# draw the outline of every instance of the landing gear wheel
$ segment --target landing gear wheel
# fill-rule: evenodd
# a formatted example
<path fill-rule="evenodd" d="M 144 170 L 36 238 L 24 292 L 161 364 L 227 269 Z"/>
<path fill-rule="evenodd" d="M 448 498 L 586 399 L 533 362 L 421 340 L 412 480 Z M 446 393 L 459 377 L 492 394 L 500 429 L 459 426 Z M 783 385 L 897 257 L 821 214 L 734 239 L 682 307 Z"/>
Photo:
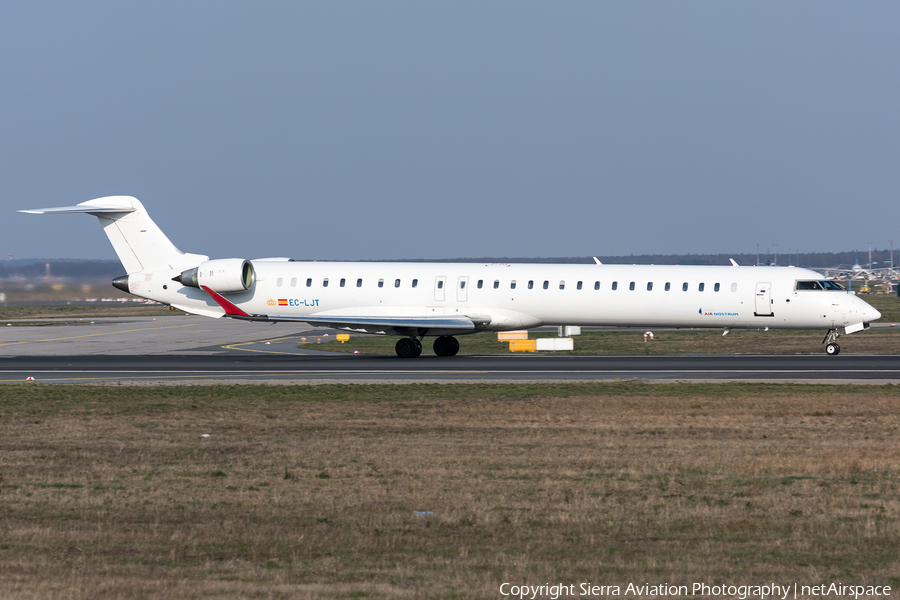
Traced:
<path fill-rule="evenodd" d="M 433 348 L 436 355 L 445 357 L 454 356 L 459 352 L 459 342 L 453 336 L 440 336 L 434 341 Z"/>
<path fill-rule="evenodd" d="M 831 356 L 838 355 L 840 352 L 840 346 L 836 343 L 840 334 L 836 328 L 835 328 L 828 331 L 822 343 L 826 343 L 826 353 Z"/>
<path fill-rule="evenodd" d="M 422 350 L 421 344 L 416 339 L 410 338 L 402 338 L 395 344 L 395 351 L 398 357 L 403 358 L 414 358 L 420 355 Z"/>

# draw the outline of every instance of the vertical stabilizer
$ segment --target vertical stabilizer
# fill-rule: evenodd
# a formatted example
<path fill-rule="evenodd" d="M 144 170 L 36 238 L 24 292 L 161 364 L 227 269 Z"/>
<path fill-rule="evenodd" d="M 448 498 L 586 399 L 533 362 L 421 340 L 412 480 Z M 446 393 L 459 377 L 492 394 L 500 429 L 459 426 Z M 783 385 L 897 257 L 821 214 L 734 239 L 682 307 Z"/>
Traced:
<path fill-rule="evenodd" d="M 196 266 L 202 262 L 208 260 L 207 256 L 185 253 L 175 247 L 150 217 L 140 201 L 131 196 L 110 196 L 92 200 L 68 207 L 23 210 L 19 212 L 43 214 L 85 213 L 97 216 L 127 273 L 151 272 L 165 270 L 180 270 Z"/>

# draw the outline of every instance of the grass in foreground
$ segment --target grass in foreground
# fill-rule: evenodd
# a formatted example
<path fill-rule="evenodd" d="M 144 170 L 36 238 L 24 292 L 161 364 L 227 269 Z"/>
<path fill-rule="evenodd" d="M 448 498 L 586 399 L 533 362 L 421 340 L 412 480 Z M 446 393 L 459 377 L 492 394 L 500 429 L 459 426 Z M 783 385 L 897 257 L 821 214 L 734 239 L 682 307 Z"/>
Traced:
<path fill-rule="evenodd" d="M 63 319 L 80 318 L 107 317 L 169 316 L 184 315 L 185 313 L 179 310 L 170 311 L 167 306 L 157 305 L 120 305 L 98 306 L 76 305 L 16 305 L 14 306 L 0 306 L 0 321 L 14 319 L 34 319 L 57 318 Z"/>
<path fill-rule="evenodd" d="M 353 597 L 496 598 L 501 582 L 690 583 L 838 582 L 900 585 L 900 415 L 897 386 L 820 386 L 748 384 L 619 384 L 504 385 L 124 387 L 6 386 L 0 389 L 0 592 L 3 598 L 122 597 L 349 598 Z"/>

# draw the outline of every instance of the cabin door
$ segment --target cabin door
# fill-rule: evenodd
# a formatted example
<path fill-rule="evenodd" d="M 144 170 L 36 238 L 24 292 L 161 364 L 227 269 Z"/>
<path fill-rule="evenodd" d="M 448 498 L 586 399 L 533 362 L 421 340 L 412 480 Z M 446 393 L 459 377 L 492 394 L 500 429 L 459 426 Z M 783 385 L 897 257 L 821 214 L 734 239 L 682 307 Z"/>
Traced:
<path fill-rule="evenodd" d="M 468 276 L 458 277 L 457 296 L 457 302 L 467 302 Z"/>
<path fill-rule="evenodd" d="M 755 291 L 755 316 L 773 316 L 771 293 L 771 283 L 757 283 Z"/>
<path fill-rule="evenodd" d="M 434 295 L 435 301 L 442 302 L 445 300 L 445 294 L 446 276 L 439 276 L 435 278 L 434 291 Z"/>

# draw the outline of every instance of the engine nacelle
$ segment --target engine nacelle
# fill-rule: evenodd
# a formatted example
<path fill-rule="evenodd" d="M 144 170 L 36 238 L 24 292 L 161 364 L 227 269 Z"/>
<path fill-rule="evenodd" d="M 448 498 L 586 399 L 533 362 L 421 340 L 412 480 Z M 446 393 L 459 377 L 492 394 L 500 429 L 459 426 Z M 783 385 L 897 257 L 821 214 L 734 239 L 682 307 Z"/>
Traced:
<path fill-rule="evenodd" d="M 178 276 L 173 278 L 173 281 L 177 281 L 186 286 L 195 287 L 206 286 L 218 293 L 240 292 L 250 289 L 255 282 L 255 271 L 250 261 L 242 259 L 217 259 L 204 262 L 195 268 L 184 271 Z"/>

